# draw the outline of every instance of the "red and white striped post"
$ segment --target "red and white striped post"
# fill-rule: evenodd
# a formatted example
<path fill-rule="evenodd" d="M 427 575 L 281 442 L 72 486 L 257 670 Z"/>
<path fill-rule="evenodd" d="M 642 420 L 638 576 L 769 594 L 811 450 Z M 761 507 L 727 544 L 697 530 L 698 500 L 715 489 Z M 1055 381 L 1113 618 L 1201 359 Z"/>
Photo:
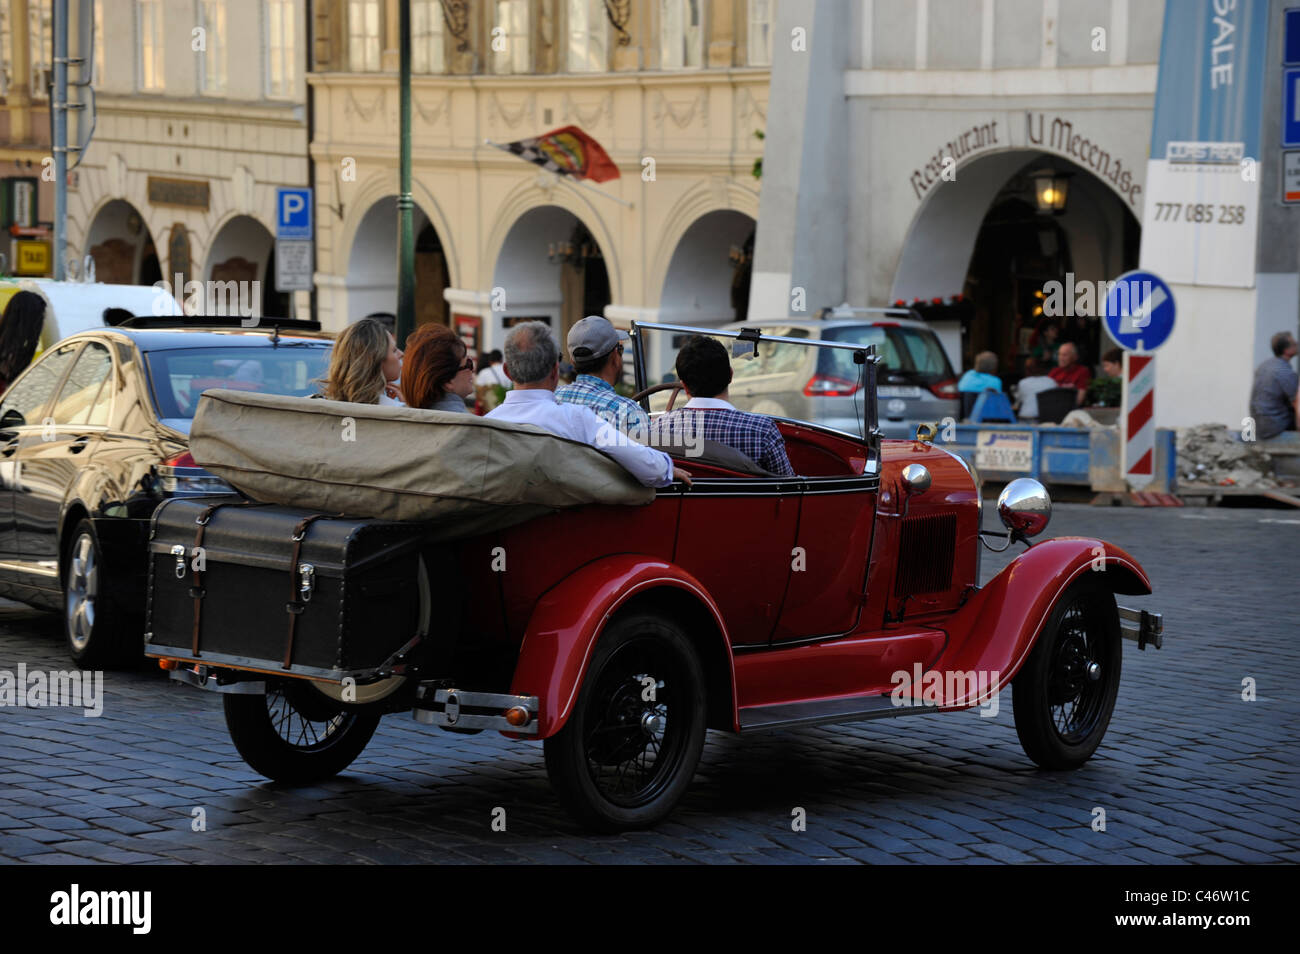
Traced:
<path fill-rule="evenodd" d="M 1140 490 L 1154 479 L 1155 424 L 1154 417 L 1154 356 L 1150 354 L 1136 354 L 1125 350 L 1123 354 L 1123 377 L 1124 383 L 1121 416 L 1123 431 L 1123 471 L 1125 479 L 1131 488 Z"/>

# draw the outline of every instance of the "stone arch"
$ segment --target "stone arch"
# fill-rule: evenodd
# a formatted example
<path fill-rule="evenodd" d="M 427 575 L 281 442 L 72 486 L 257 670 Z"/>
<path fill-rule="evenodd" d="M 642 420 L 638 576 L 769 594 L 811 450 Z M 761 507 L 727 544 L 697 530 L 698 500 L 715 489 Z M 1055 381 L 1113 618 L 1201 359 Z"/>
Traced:
<path fill-rule="evenodd" d="M 393 181 L 395 169 L 381 169 L 368 176 L 350 195 L 338 233 L 338 241 L 334 243 L 333 272 L 343 276 L 347 275 L 347 261 L 338 259 L 339 254 L 348 254 L 352 250 L 364 218 L 378 202 L 397 193 Z M 450 223 L 441 205 L 430 190 L 413 177 L 412 197 L 415 204 L 425 215 L 439 236 L 445 257 L 450 286 L 457 287 L 462 276 L 461 267 Z"/>
<path fill-rule="evenodd" d="M 703 182 L 692 187 L 678 199 L 666 218 L 660 232 L 660 239 L 649 262 L 646 290 L 647 296 L 654 294 L 656 302 L 660 299 L 672 258 L 687 231 L 704 215 L 717 211 L 736 211 L 757 222 L 759 210 L 759 193 L 732 180 L 727 180 L 722 190 L 714 183 Z"/>

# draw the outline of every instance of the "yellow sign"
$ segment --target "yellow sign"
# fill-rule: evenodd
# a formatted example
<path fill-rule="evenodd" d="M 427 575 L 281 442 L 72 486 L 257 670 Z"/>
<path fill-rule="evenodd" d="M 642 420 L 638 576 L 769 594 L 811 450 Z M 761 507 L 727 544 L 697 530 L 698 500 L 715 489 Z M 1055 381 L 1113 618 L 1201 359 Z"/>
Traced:
<path fill-rule="evenodd" d="M 43 276 L 47 274 L 50 264 L 50 243 L 40 240 L 16 240 L 14 244 L 16 261 L 14 271 L 16 275 L 33 276 Z"/>

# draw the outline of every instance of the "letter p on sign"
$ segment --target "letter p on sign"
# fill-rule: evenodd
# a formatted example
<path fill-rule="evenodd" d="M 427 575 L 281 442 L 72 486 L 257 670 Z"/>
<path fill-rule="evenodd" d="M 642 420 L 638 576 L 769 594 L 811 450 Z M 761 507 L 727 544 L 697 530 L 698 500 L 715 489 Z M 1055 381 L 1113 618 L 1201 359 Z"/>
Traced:
<path fill-rule="evenodd" d="M 308 188 L 279 188 L 277 192 L 277 239 L 299 240 L 312 238 L 312 190 Z"/>

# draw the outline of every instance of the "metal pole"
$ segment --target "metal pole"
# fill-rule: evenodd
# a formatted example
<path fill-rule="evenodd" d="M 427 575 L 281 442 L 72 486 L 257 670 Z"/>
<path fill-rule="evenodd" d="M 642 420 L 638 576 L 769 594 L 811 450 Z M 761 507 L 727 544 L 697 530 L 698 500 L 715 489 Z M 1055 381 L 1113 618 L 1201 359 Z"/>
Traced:
<path fill-rule="evenodd" d="M 407 337 L 414 329 L 414 244 L 411 166 L 412 162 L 411 137 L 411 33 L 409 0 L 399 0 L 399 33 L 400 147 L 399 170 L 400 180 L 398 206 L 399 249 L 396 336 L 399 347 L 403 347 Z"/>
<path fill-rule="evenodd" d="M 55 188 L 54 236 L 54 279 L 62 281 L 65 277 L 67 198 L 67 114 L 68 42 L 68 0 L 54 0 L 52 29 L 53 35 L 53 82 L 51 120 L 51 139 L 54 162 Z"/>

